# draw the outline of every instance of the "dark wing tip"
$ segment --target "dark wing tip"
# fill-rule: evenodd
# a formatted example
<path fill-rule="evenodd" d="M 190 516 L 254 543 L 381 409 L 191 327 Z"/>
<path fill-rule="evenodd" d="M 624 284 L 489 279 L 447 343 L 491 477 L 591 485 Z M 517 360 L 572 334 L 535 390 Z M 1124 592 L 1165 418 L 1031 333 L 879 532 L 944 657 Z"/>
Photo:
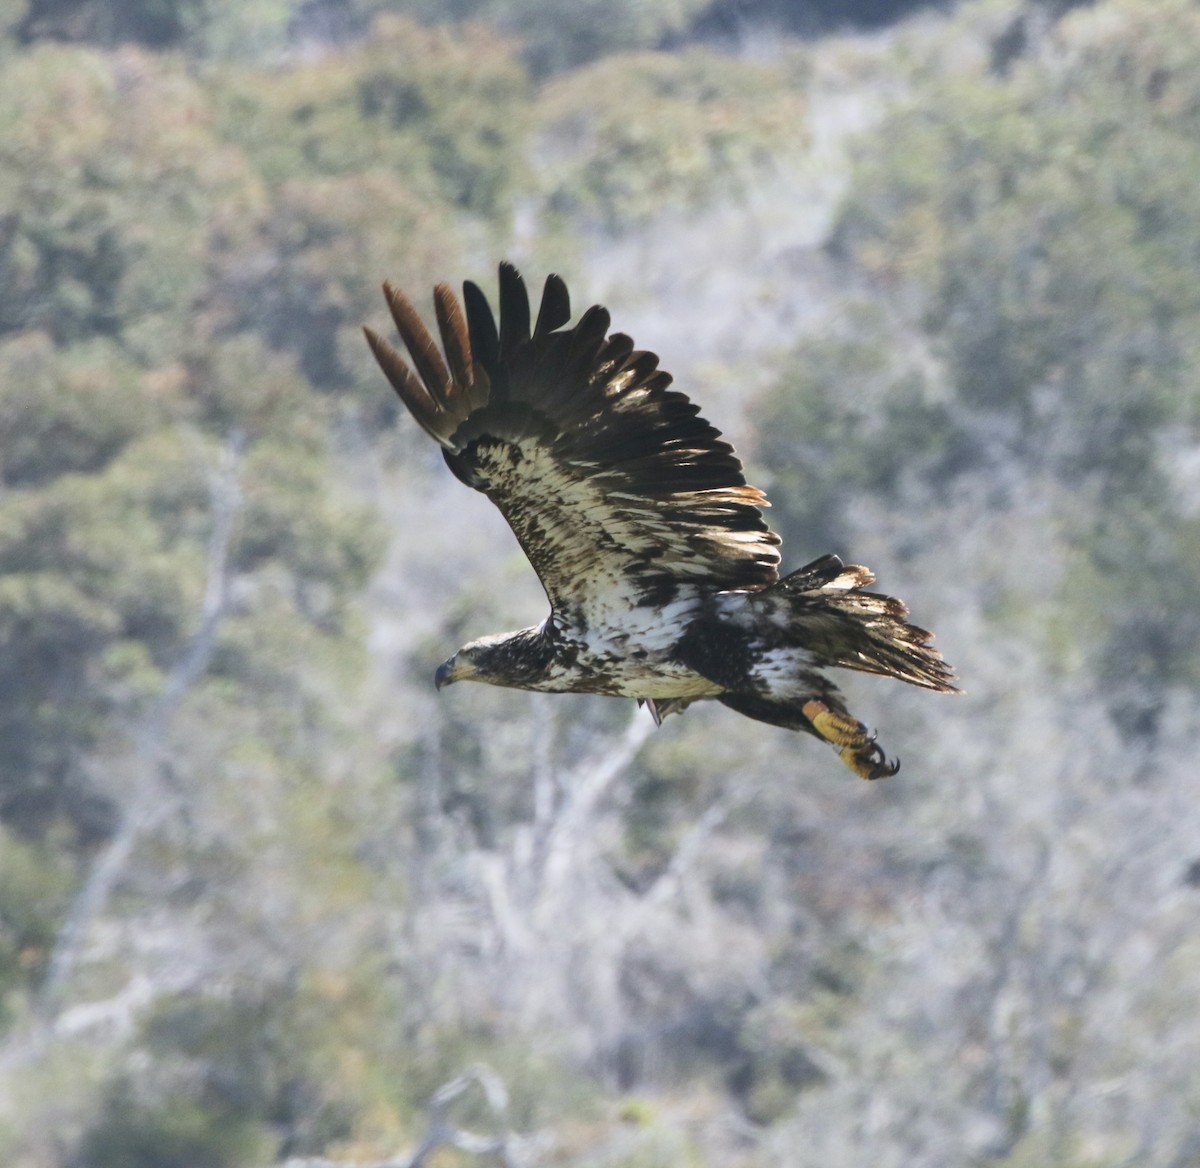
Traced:
<path fill-rule="evenodd" d="M 491 307 L 481 288 L 471 280 L 463 283 L 463 297 L 466 313 L 470 343 L 475 359 L 494 381 L 497 377 L 500 352 L 499 334 Z"/>
<path fill-rule="evenodd" d="M 523 279 L 514 265 L 504 260 L 499 266 L 500 334 L 499 339 L 501 360 L 507 362 L 512 360 L 518 348 L 530 340 L 530 309 L 528 293 Z"/>
<path fill-rule="evenodd" d="M 569 292 L 564 280 L 558 274 L 550 274 L 546 279 L 538 315 L 534 330 L 534 335 L 541 336 L 567 324 L 571 316 Z"/>

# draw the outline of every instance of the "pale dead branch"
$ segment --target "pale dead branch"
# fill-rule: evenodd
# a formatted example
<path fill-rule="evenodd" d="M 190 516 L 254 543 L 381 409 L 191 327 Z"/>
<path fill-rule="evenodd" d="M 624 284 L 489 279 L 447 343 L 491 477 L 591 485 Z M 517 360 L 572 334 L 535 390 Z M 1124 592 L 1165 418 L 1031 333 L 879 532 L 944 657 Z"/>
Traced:
<path fill-rule="evenodd" d="M 625 772 L 655 728 L 653 721 L 639 712 L 635 712 L 621 740 L 601 756 L 567 772 L 559 779 L 562 793 L 557 814 L 546 829 L 539 863 L 537 858 L 536 900 L 533 916 L 535 927 L 541 928 L 554 919 L 560 901 L 569 884 L 568 876 L 572 868 L 585 854 L 584 839 L 595 826 L 595 809 L 615 781 Z"/>
<path fill-rule="evenodd" d="M 241 430 L 231 432 L 216 466 L 209 469 L 208 477 L 213 521 L 208 545 L 206 583 L 198 628 L 177 663 L 171 668 L 162 692 L 133 734 L 135 785 L 116 831 L 96 860 L 76 896 L 59 935 L 33 1011 L 39 1023 L 34 1033 L 6 1051 L 0 1062 L 6 1066 L 35 1056 L 54 1028 L 61 1005 L 62 994 L 77 965 L 95 920 L 102 914 L 134 848 L 143 834 L 173 811 L 177 800 L 163 793 L 159 775 L 164 762 L 170 722 L 183 700 L 208 667 L 227 606 L 229 553 L 241 505 L 240 462 L 245 440 Z"/>
<path fill-rule="evenodd" d="M 545 1133 L 523 1136 L 508 1129 L 508 1092 L 501 1078 L 487 1065 L 477 1064 L 438 1089 L 431 1098 L 427 1108 L 426 1131 L 416 1152 L 369 1163 L 338 1161 L 321 1158 L 292 1158 L 285 1162 L 284 1168 L 423 1168 L 431 1162 L 430 1157 L 441 1148 L 454 1148 L 472 1155 L 498 1157 L 504 1168 L 531 1168 L 550 1147 L 551 1137 Z M 457 1126 L 450 1117 L 451 1105 L 475 1086 L 479 1089 L 495 1121 L 495 1130 L 490 1134 L 482 1134 Z"/>

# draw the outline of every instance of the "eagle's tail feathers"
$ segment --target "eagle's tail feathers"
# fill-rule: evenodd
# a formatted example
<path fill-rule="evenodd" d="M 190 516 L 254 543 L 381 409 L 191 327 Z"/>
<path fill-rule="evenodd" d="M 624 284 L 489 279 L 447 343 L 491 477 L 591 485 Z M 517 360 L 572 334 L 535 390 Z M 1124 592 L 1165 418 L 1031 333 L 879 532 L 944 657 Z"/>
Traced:
<path fill-rule="evenodd" d="M 836 591 L 843 591 L 871 584 L 877 579 L 870 569 L 860 565 L 846 565 L 836 554 L 827 554 L 782 578 L 775 587 L 782 590 L 806 592 L 825 589 Z"/>
<path fill-rule="evenodd" d="M 908 610 L 900 599 L 861 590 L 876 579 L 869 569 L 858 565 L 845 565 L 837 556 L 827 555 L 794 572 L 760 594 L 766 604 L 783 599 L 798 643 L 811 652 L 821 665 L 837 666 L 896 678 L 914 685 L 942 692 L 956 692 L 954 671 L 931 644 L 933 634 L 907 620 Z"/>

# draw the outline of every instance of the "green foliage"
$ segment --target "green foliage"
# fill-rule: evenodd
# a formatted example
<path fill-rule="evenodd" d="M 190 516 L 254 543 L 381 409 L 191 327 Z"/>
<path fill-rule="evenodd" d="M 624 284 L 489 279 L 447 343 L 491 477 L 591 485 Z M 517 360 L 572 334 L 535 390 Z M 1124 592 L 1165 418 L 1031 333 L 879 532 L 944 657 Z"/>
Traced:
<path fill-rule="evenodd" d="M 522 1047 L 474 1032 L 443 1032 L 414 1041 L 395 1020 L 403 1016 L 403 1003 L 388 995 L 389 982 L 370 966 L 346 972 L 316 965 L 303 979 L 265 992 L 227 996 L 181 995 L 161 1002 L 142 1027 L 137 1043 L 144 1056 L 138 1069 L 119 1073 L 105 1087 L 99 1112 L 80 1143 L 79 1162 L 89 1168 L 123 1165 L 240 1165 L 268 1155 L 267 1148 L 278 1144 L 285 1155 L 333 1154 L 338 1158 L 380 1158 L 420 1139 L 428 1099 L 441 1086 L 483 1058 L 509 1089 L 507 1122 L 522 1131 L 566 1110 L 586 1116 L 594 1095 L 584 1079 L 562 1074 L 562 1067 Z M 493 1131 L 498 1121 L 475 1086 L 453 1103 L 454 1123 L 483 1132 Z"/>
<path fill-rule="evenodd" d="M 15 47 L 10 41 L 10 37 L 14 39 L 20 25 L 26 17 L 28 8 L 28 0 L 0 0 L 0 59 L 7 59 Z"/>
<path fill-rule="evenodd" d="M 698 1168 L 708 1162 L 697 1142 L 690 1134 L 678 1128 L 664 1124 L 648 1127 L 639 1131 L 631 1141 L 632 1147 L 608 1158 L 607 1163 L 614 1168 Z"/>
<path fill-rule="evenodd" d="M 254 208 L 259 191 L 241 156 L 218 142 L 211 130 L 204 95 L 177 69 L 131 50 L 118 57 L 85 50 L 40 45 L 0 72 L 0 205 L 6 209 L 0 228 L 0 334 L 33 329 L 45 331 L 60 345 L 96 335 L 121 336 L 127 353 L 156 364 L 181 343 L 188 316 L 205 286 L 205 250 L 214 240 L 237 238 L 243 218 Z"/>
<path fill-rule="evenodd" d="M 303 5 L 294 0 L 203 0 L 183 24 L 184 46 L 191 52 L 207 60 L 270 60 L 287 50 L 293 42 L 292 34 L 303 11 Z"/>
<path fill-rule="evenodd" d="M 367 41 L 355 48 L 272 73 L 248 70 L 223 76 L 218 94 L 224 135 L 250 153 L 273 184 L 296 178 L 382 172 L 401 176 L 406 186 L 427 200 L 441 199 L 485 218 L 506 216 L 515 184 L 522 177 L 528 83 L 513 44 L 480 26 L 429 29 L 400 17 L 380 17 Z"/>
<path fill-rule="evenodd" d="M 306 6 L 295 0 L 8 0 L 14 6 L 26 9 L 9 18 L 16 33 L 23 41 L 59 41 L 82 42 L 111 49 L 132 43 L 154 50 L 183 49 L 198 59 L 267 59 L 286 49 Z M 0 28 L 4 27 L 5 15 L 0 7 Z"/>
<path fill-rule="evenodd" d="M 176 44 L 201 17 L 209 6 L 209 0 L 25 0 L 26 10 L 18 28 L 23 39 L 82 40 L 112 46 L 135 41 L 150 47 L 161 48 Z"/>
<path fill-rule="evenodd" d="M 274 347 L 294 354 L 305 377 L 319 388 L 343 391 L 370 384 L 374 404 L 377 371 L 361 338 L 360 325 L 380 312 L 379 285 L 385 277 L 412 289 L 450 278 L 463 268 L 463 216 L 485 220 L 490 229 L 506 226 L 516 186 L 523 181 L 529 86 L 513 45 L 478 26 L 428 29 L 400 17 L 381 17 L 365 41 L 269 72 L 245 65 L 212 70 L 207 81 L 222 138 L 237 145 L 268 184 L 270 213 L 248 216 L 238 236 L 214 241 L 208 304 L 210 328 L 254 332 Z"/>
<path fill-rule="evenodd" d="M 271 216 L 262 224 L 257 263 L 250 267 L 234 257 L 222 268 L 222 282 L 214 297 L 214 310 L 227 326 L 253 331 L 275 348 L 294 353 L 306 378 L 320 389 L 364 388 L 371 403 L 378 403 L 377 367 L 363 341 L 360 324 L 379 315 L 382 304 L 379 289 L 384 276 L 405 288 L 425 288 L 461 269 L 463 245 L 443 206 L 414 194 L 411 188 L 385 170 L 373 168 L 361 173 L 288 180 L 274 193 Z"/>
<path fill-rule="evenodd" d="M 1191 677 L 1200 631 L 1188 593 L 1194 573 L 1192 522 L 1176 511 L 1162 446 L 1198 416 L 1196 337 L 1200 331 L 1200 288 L 1195 279 L 1195 240 L 1200 234 L 1199 142 L 1200 15 L 1192 4 L 1155 4 L 1111 3 L 1102 16 L 1080 11 L 1063 21 L 1072 50 L 1058 62 L 1030 61 L 998 78 L 966 70 L 921 81 L 912 102 L 873 137 L 839 228 L 838 244 L 886 286 L 932 338 L 949 372 L 950 391 L 938 414 L 952 426 L 935 425 L 920 446 L 956 431 L 986 436 L 974 458 L 952 457 L 949 469 L 981 468 L 1014 457 L 1032 471 L 1047 471 L 1095 500 L 1069 518 L 1083 578 L 1105 581 L 1091 596 L 1085 643 L 1099 675 L 1116 680 L 1131 640 L 1153 647 L 1143 680 Z M 1124 630 L 1129 602 L 1153 576 L 1161 589 L 1155 617 L 1139 616 L 1137 630 Z M 879 452 L 868 447 L 859 454 L 868 463 Z"/>
<path fill-rule="evenodd" d="M 317 417 L 299 408 L 297 378 L 284 361 L 261 355 L 253 375 L 229 382 L 219 368 L 239 370 L 238 346 L 228 346 L 204 373 L 191 369 L 204 388 L 186 401 L 169 396 L 187 388 L 186 376 L 164 384 L 145 377 L 104 385 L 101 365 L 90 382 L 55 369 L 52 361 L 44 376 L 60 378 L 54 391 L 66 422 L 27 435 L 30 466 L 54 465 L 39 454 L 41 440 L 53 446 L 55 457 L 91 467 L 90 473 L 63 473 L 11 495 L 0 523 L 0 726 L 8 747 L 0 761 L 6 815 L 28 832 L 43 832 L 59 815 L 80 822 L 91 802 L 68 794 L 77 786 L 73 760 L 104 733 L 110 719 L 139 717 L 195 636 L 211 568 L 209 547 L 218 504 L 211 482 L 219 472 L 220 446 L 180 422 L 193 409 L 202 425 L 243 434 L 249 448 L 237 467 L 239 511 L 227 569 L 230 589 L 241 579 L 241 599 L 231 616 L 218 660 L 220 673 L 265 695 L 269 675 L 286 688 L 285 672 L 263 675 L 273 645 L 334 644 L 353 630 L 352 605 L 377 560 L 377 529 L 361 510 L 330 492 Z M 98 422 L 98 433 L 80 432 L 71 445 L 57 443 L 71 419 Z M 84 414 L 77 398 L 102 404 L 105 391 L 120 404 L 116 411 Z M 133 437 L 131 427 L 167 421 L 173 413 L 180 423 Z"/>
<path fill-rule="evenodd" d="M 91 800 L 79 791 L 73 761 L 80 749 L 95 741 L 115 701 L 143 699 L 193 619 L 203 582 L 203 547 L 187 538 L 203 530 L 205 493 L 199 467 L 163 432 L 134 439 L 115 429 L 126 445 L 114 453 L 114 429 L 98 409 L 99 434 L 84 434 L 60 451 L 56 440 L 66 427 L 51 427 L 39 436 L 58 454 L 95 462 L 101 449 L 113 456 L 91 473 L 64 473 L 43 484 L 10 494 L 0 525 L 0 732 L 8 747 L 0 757 L 0 788 L 4 789 L 3 814 L 27 831 L 42 832 L 62 814 L 87 835 L 105 828 Z M 70 395 L 101 397 L 87 380 L 72 379 L 51 368 L 46 377 L 61 376 L 57 389 L 65 419 L 85 417 Z M 156 413 L 143 384 L 135 404 L 126 396 L 138 392 L 127 383 L 117 393 L 124 407 L 140 406 L 139 425 L 152 421 Z M 53 464 L 54 454 L 44 460 L 28 445 L 30 465 Z"/>
<path fill-rule="evenodd" d="M 759 177 L 799 156 L 807 141 L 805 103 L 799 91 L 804 69 L 795 56 L 769 63 L 729 59 L 708 50 L 696 49 L 680 53 L 642 53 L 616 56 L 570 74 L 548 86 L 540 102 L 541 151 L 545 159 L 544 193 L 550 213 L 591 221 L 611 231 L 645 223 L 658 214 L 695 211 L 718 198 L 744 194 Z"/>
<path fill-rule="evenodd" d="M 197 58 L 212 61 L 261 61 L 274 59 L 299 42 L 325 36 L 337 40 L 362 35 L 380 15 L 397 13 L 426 25 L 473 20 L 519 42 L 522 54 L 538 75 L 569 69 L 619 51 L 660 47 L 667 38 L 685 36 L 694 23 L 713 7 L 713 0 L 586 0 L 556 9 L 551 20 L 540 0 L 7 0 L 11 14 L 0 4 L 0 30 L 10 26 L 24 40 L 81 41 L 110 48 L 132 42 L 154 49 L 182 49 Z"/>
<path fill-rule="evenodd" d="M 74 873 L 65 852 L 51 845 L 33 843 L 20 839 L 0 826 L 0 1033 L 8 1027 L 20 993 L 36 983 L 44 969 L 60 927 L 74 882 Z"/>
<path fill-rule="evenodd" d="M 659 48 L 667 37 L 684 33 L 697 18 L 714 6 L 711 0 L 586 0 L 554 8 L 552 20 L 542 0 L 408 0 L 402 6 L 425 21 L 473 19 L 489 22 L 518 37 L 534 72 L 541 76 L 570 69 L 622 51 Z"/>
<path fill-rule="evenodd" d="M 966 76 L 935 82 L 920 97 L 920 110 L 898 115 L 876 142 L 844 218 L 842 233 L 862 262 L 884 278 L 916 284 L 927 329 L 944 344 L 957 391 L 964 405 L 1017 417 L 1030 439 L 1065 403 L 1071 410 L 1075 438 L 1057 455 L 1068 474 L 1092 466 L 1131 479 L 1146 470 L 1145 458 L 1126 467 L 1125 436 L 1160 425 L 1187 404 L 1189 380 L 1183 367 L 1200 309 L 1191 251 L 1200 217 L 1200 194 L 1189 178 L 1198 164 L 1194 75 L 1197 15 L 1192 5 L 1167 4 L 1151 15 L 1134 5 L 1114 6 L 1120 18 L 1083 27 L 1076 55 L 1065 69 L 1022 69 L 1009 81 Z"/>
<path fill-rule="evenodd" d="M 130 441 L 163 419 L 142 384 L 141 373 L 111 341 L 97 340 L 57 352 L 45 333 L 23 333 L 0 342 L 0 480 L 9 488 L 35 486 L 67 472 L 92 472 L 107 463 Z"/>
<path fill-rule="evenodd" d="M 771 484 L 772 523 L 801 558 L 829 551 L 849 553 L 841 543 L 847 532 L 846 505 L 860 492 L 889 496 L 897 494 L 905 480 L 916 477 L 941 486 L 971 464 L 973 440 L 922 375 L 896 358 L 897 347 L 877 309 L 860 306 L 845 313 L 843 336 L 826 336 L 807 341 L 785 360 L 777 384 L 756 399 L 751 414 L 759 438 L 754 461 L 765 468 Z"/>
<path fill-rule="evenodd" d="M 262 1133 L 235 1111 L 207 1107 L 186 1095 L 170 1094 L 150 1100 L 139 1099 L 128 1083 L 120 1082 L 108 1092 L 99 1121 L 89 1130 L 80 1148 L 78 1163 L 84 1168 L 238 1168 L 261 1155 L 264 1142 Z"/>
<path fill-rule="evenodd" d="M 338 1067 L 338 1047 L 328 1048 L 351 1022 L 340 996 L 307 1002 L 308 994 L 281 989 L 269 996 L 182 996 L 163 1002 L 147 1021 L 140 1039 L 146 1058 L 139 1072 L 118 1074 L 106 1087 L 100 1112 L 84 1136 L 79 1155 L 88 1168 L 135 1164 L 226 1167 L 256 1161 L 275 1140 L 268 1133 L 271 1126 L 282 1133 L 293 1151 L 305 1152 L 350 1135 L 354 1114 L 346 1095 L 346 1071 Z"/>

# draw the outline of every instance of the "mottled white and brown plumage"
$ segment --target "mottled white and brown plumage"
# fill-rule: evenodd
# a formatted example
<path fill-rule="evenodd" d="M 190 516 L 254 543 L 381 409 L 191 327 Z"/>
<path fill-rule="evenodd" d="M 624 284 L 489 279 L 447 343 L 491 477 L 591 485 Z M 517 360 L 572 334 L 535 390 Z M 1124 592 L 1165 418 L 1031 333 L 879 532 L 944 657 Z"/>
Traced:
<path fill-rule="evenodd" d="M 465 312 L 447 285 L 435 288 L 434 303 L 444 357 L 405 295 L 385 283 L 385 296 L 414 368 L 373 330 L 364 330 L 383 371 L 420 426 L 442 446 L 446 462 L 459 480 L 488 495 L 506 517 L 545 588 L 552 610 L 541 625 L 468 643 L 436 671 L 437 687 L 462 678 L 545 692 L 585 692 L 637 698 L 659 719 L 709 697 L 753 718 L 813 734 L 834 744 L 847 765 L 867 779 L 896 772 L 821 669 L 835 666 L 881 674 L 937 691 L 952 691 L 953 674 L 897 599 L 862 591 L 875 577 L 828 555 L 780 580 L 778 538 L 763 521 L 764 493 L 746 483 L 738 457 L 647 351 L 636 351 L 627 335 L 609 332 L 609 313 L 593 306 L 569 329 L 569 296 L 561 278 L 549 276 L 533 328 L 527 292 L 515 267 L 500 265 L 500 328 L 481 290 L 470 281 L 464 285 Z"/>

